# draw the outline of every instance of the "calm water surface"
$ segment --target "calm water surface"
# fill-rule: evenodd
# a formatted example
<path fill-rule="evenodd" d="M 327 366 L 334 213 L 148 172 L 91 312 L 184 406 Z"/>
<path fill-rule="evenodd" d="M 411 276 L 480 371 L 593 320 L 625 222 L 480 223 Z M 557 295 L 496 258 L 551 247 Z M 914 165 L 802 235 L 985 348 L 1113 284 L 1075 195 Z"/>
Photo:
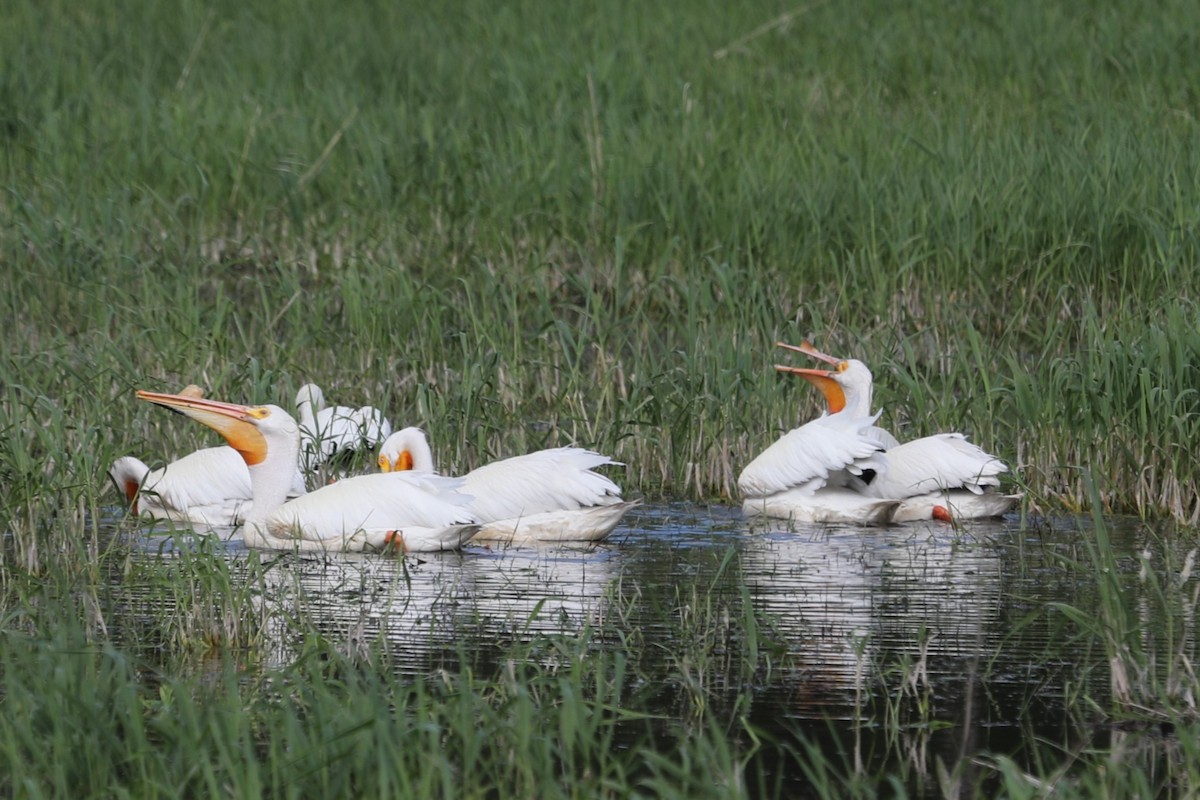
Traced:
<path fill-rule="evenodd" d="M 840 763 L 877 771 L 905 758 L 918 773 L 999 752 L 1024 761 L 1034 740 L 1063 747 L 1110 746 L 1113 732 L 1079 720 L 1070 699 L 1082 689 L 1106 697 L 1108 673 L 1095 667 L 1104 653 L 1082 650 L 1058 604 L 1087 610 L 1097 607 L 1096 580 L 1070 562 L 1088 564 L 1084 541 L 1092 533 L 1071 521 L 1024 523 L 1016 517 L 955 527 L 939 523 L 900 525 L 884 529 L 749 523 L 735 507 L 664 504 L 636 508 L 608 541 L 589 547 L 485 549 L 399 559 L 371 554 L 280 556 L 268 571 L 268 587 L 254 602 L 288 608 L 348 648 L 385 646 L 401 671 L 417 674 L 454 664 L 466 649 L 485 661 L 500 643 L 547 633 L 571 635 L 612 622 L 646 642 L 648 662 L 696 652 L 696 631 L 715 638 L 700 645 L 714 705 L 752 689 L 750 719 L 764 730 L 809 737 Z M 1139 523 L 1113 522 L 1109 533 L 1120 562 L 1134 575 L 1149 533 Z M 270 634 L 269 666 L 285 665 L 298 654 L 288 615 L 266 614 Z M 158 559 L 185 540 L 153 536 L 143 540 L 148 559 Z M 683 714 L 688 694 L 679 686 L 663 686 L 663 707 Z M 753 644 L 740 623 L 748 603 L 759 623 Z M 218 548 L 228 559 L 244 559 L 247 551 L 235 538 Z M 757 667 L 739 668 L 751 647 L 758 652 Z"/>

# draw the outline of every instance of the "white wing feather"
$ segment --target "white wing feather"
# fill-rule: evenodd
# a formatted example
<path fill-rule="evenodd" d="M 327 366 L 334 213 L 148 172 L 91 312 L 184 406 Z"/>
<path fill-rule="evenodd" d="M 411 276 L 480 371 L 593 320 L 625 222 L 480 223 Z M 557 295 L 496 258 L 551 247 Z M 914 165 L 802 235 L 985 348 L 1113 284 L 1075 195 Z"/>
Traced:
<path fill-rule="evenodd" d="M 306 470 L 310 471 L 340 452 L 377 446 L 392 433 L 392 428 L 390 423 L 379 409 L 367 406 L 356 409 L 343 406 L 335 406 L 322 409 L 315 415 L 314 430 L 301 424 L 301 451 Z"/>
<path fill-rule="evenodd" d="M 236 506 L 249 501 L 251 494 L 249 475 L 243 458 L 231 447 L 215 447 L 198 450 L 150 473 L 143 484 L 142 493 L 156 496 L 161 507 L 186 516 L 189 509 L 212 509 L 227 508 L 231 514 Z"/>
<path fill-rule="evenodd" d="M 198 450 L 158 469 L 150 470 L 136 458 L 126 457 L 116 460 L 109 475 L 122 493 L 127 493 L 125 483 L 131 480 L 140 485 L 137 500 L 138 512 L 155 518 L 206 523 L 212 525 L 234 525 L 249 507 L 251 488 L 249 473 L 243 458 L 231 447 L 221 446 Z M 302 477 L 297 470 L 289 496 L 296 497 L 306 492 Z"/>
<path fill-rule="evenodd" d="M 881 469 L 883 464 L 876 459 L 882 447 L 872 432 L 877 416 L 848 419 L 841 414 L 820 417 L 784 435 L 746 466 L 739 477 L 739 489 L 744 497 L 766 497 L 781 492 L 798 489 L 813 493 L 838 479 L 838 472 L 847 471 L 856 475 L 866 469 Z"/>
<path fill-rule="evenodd" d="M 1001 461 L 970 442 L 960 433 L 943 433 L 914 440 L 889 449 L 886 453 L 886 468 L 860 490 L 865 494 L 873 497 L 901 499 L 944 490 L 965 489 L 975 494 L 981 494 L 989 487 L 999 486 L 999 474 L 1007 471 L 1007 466 Z"/>
<path fill-rule="evenodd" d="M 464 476 L 464 491 L 475 498 L 471 506 L 482 522 L 513 519 L 553 511 L 572 510 L 621 502 L 620 488 L 606 476 L 592 471 L 596 467 L 618 463 L 608 457 L 582 448 L 560 447 L 506 459 L 482 466 Z"/>

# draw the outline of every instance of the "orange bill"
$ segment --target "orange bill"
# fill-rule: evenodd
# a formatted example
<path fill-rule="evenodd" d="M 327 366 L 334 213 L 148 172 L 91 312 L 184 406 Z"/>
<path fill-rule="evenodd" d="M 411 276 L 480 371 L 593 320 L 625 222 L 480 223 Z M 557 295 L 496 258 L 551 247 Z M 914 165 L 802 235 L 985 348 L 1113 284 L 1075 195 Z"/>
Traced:
<path fill-rule="evenodd" d="M 270 415 L 269 409 L 262 407 L 254 407 L 199 398 L 186 394 L 171 394 L 137 390 L 137 398 L 180 412 L 216 431 L 224 437 L 230 446 L 239 452 L 248 465 L 255 465 L 265 460 L 267 453 L 266 439 L 257 428 L 256 421 Z"/>
<path fill-rule="evenodd" d="M 846 402 L 845 394 L 841 386 L 832 376 L 836 374 L 832 371 L 788 366 L 776 364 L 775 367 L 777 371 L 800 376 L 812 383 L 823 395 L 828 406 L 829 413 L 836 413 L 845 408 Z"/>
<path fill-rule="evenodd" d="M 842 360 L 826 354 L 818 350 L 808 341 L 804 340 L 800 345 L 792 345 L 782 342 L 777 342 L 776 346 L 804 354 L 830 364 L 837 365 Z"/>
<path fill-rule="evenodd" d="M 405 471 L 413 469 L 413 457 L 410 451 L 406 449 L 401 451 L 394 462 L 390 461 L 387 456 L 381 453 L 378 457 L 377 463 L 381 471 L 385 473 L 396 471 Z"/>

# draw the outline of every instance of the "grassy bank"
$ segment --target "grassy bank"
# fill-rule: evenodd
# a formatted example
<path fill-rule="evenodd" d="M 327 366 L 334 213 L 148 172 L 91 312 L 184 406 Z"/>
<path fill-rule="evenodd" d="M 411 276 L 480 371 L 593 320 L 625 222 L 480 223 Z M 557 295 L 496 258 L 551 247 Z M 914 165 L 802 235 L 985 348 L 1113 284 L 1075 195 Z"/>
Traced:
<path fill-rule="evenodd" d="M 907 435 L 958 427 L 1011 462 L 1039 507 L 1083 503 L 1078 465 L 1094 469 L 1109 508 L 1195 519 L 1198 469 L 1187 442 L 1196 438 L 1198 154 L 1189 5 L 1177 2 L 1145 14 L 1134 2 L 1078 10 L 1059 4 L 895 8 L 865 1 L 794 12 L 763 2 L 697 6 L 584 6 L 545 12 L 536 4 L 343 9 L 339 4 L 117 4 L 101 7 L 18 3 L 0 35 L 1 241 L 6 319 L 3 426 L 26 433 L 60 414 L 64 435 L 4 448 L 7 475 L 55 456 L 58 468 L 17 497 L 70 483 L 89 505 L 94 478 L 117 452 L 167 458 L 198 439 L 129 400 L 133 387 L 203 382 L 216 397 L 288 403 L 303 380 L 318 380 L 336 400 L 382 404 L 396 419 L 428 426 L 442 464 L 462 469 L 492 457 L 574 439 L 627 461 L 626 485 L 647 495 L 729 497 L 738 469 L 781 430 L 816 413 L 812 392 L 774 378 L 772 341 L 812 336 L 828 349 L 872 364 L 890 424 Z"/>

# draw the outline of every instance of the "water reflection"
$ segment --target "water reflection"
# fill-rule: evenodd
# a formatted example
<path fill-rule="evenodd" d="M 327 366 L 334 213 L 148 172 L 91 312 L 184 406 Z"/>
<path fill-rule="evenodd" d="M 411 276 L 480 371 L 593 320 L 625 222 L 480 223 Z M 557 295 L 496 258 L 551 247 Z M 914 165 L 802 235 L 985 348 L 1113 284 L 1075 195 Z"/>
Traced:
<path fill-rule="evenodd" d="M 305 637 L 316 631 L 349 654 L 366 657 L 375 647 L 383 650 L 401 673 L 421 673 L 467 654 L 490 647 L 500 638 L 528 638 L 541 634 L 573 634 L 603 618 L 609 587 L 617 576 L 619 546 L 492 547 L 470 546 L 459 552 L 433 553 L 400 557 L 393 554 L 349 553 L 253 553 L 234 529 L 175 529 L 161 526 L 128 533 L 126 541 L 149 562 L 171 563 L 182 556 L 223 558 L 236 579 L 251 583 L 245 615 L 259 622 L 265 668 L 279 668 L 293 663 L 302 653 Z M 116 578 L 123 591 L 135 599 L 142 625 L 158 613 L 168 616 L 180 613 L 175 595 L 162 592 L 160 583 L 131 581 L 124 571 Z M 247 563 L 255 558 L 262 566 L 249 578 Z"/>
<path fill-rule="evenodd" d="M 604 552 L 566 548 L 489 550 L 472 546 L 459 553 L 441 553 L 403 559 L 362 553 L 279 557 L 266 573 L 262 602 L 273 609 L 293 609 L 293 614 L 272 614 L 269 628 L 273 645 L 269 666 L 283 666 L 295 659 L 301 644 L 301 632 L 315 629 L 356 654 L 365 656 L 371 648 L 380 644 L 400 671 L 418 673 L 517 633 L 523 635 L 575 633 L 604 613 L 604 597 L 614 575 L 612 559 Z"/>
<path fill-rule="evenodd" d="M 882 529 L 828 526 L 750 527 L 736 508 L 675 504 L 642 507 L 631 513 L 608 541 L 587 547 L 483 548 L 405 558 L 375 554 L 258 554 L 266 566 L 254 599 L 270 640 L 268 666 L 284 666 L 297 656 L 305 630 L 316 630 L 352 651 L 382 645 L 402 672 L 420 672 L 465 643 L 481 648 L 500 635 L 568 634 L 604 617 L 607 602 L 620 601 L 626 621 L 656 643 L 668 645 L 678 626 L 678 611 L 697 592 L 715 603 L 737 602 L 744 585 L 771 638 L 789 654 L 770 691 L 787 691 L 787 713 L 801 717 L 850 719 L 860 716 L 865 677 L 898 660 L 920 661 L 927 682 L 961 674 L 962 660 L 996 648 L 1004 631 L 996 624 L 1004 586 L 997 542 L 1009 534 L 1003 523 L 980 523 L 965 532 L 940 524 L 912 524 Z M 143 535 L 133 540 L 141 550 L 164 558 L 206 540 L 231 563 L 250 557 L 236 532 L 226 529 L 202 533 L 177 531 L 170 535 Z"/>
<path fill-rule="evenodd" d="M 1076 632 L 1057 604 L 1092 610 L 1098 605 L 1096 578 L 1088 565 L 1089 530 L 1070 524 L 1025 525 L 1014 520 L 972 523 L 960 529 L 939 523 L 915 523 L 880 529 L 828 526 L 750 525 L 735 507 L 666 504 L 639 506 L 604 543 L 586 547 L 484 548 L 404 558 L 374 554 L 263 554 L 249 599 L 266 641 L 262 666 L 285 667 L 300 658 L 313 631 L 352 654 L 384 650 L 397 670 L 417 674 L 504 654 L 504 643 L 613 625 L 629 636 L 620 646 L 643 645 L 637 668 L 664 685 L 656 696 L 664 713 L 686 716 L 689 689 L 674 677 L 681 659 L 703 659 L 709 708 L 731 708 L 748 687 L 752 690 L 751 722 L 776 736 L 809 735 L 859 768 L 902 768 L 925 779 L 932 763 L 967 765 L 961 776 L 971 786 L 975 752 L 1017 753 L 1039 739 L 1068 750 L 1098 735 L 1095 726 L 1072 717 L 1071 691 L 1105 697 L 1103 654 L 1074 654 L 1067 643 Z M 134 537 L 148 564 L 167 561 L 206 542 L 233 566 L 254 561 L 236 536 L 226 531 L 214 538 L 189 534 Z M 1148 632 L 1159 626 L 1135 580 L 1148 539 L 1144 526 L 1113 522 L 1108 530 L 1122 571 L 1130 574 L 1130 607 Z M 770 670 L 750 656 L 741 621 L 748 609 L 757 623 L 760 653 L 769 650 Z M 1194 606 L 1180 610 L 1184 620 L 1193 620 Z M 916 794 L 936 793 L 936 779 Z"/>
<path fill-rule="evenodd" d="M 1001 563 L 990 538 L 1005 533 L 1002 523 L 984 523 L 965 533 L 944 525 L 914 523 L 886 528 L 805 527 L 796 530 L 766 529 L 747 536 L 741 559 L 755 603 L 777 626 L 797 660 L 796 677 L 803 680 L 804 694 L 789 703 L 789 712 L 801 716 L 860 718 L 865 677 L 903 659 L 908 662 L 907 673 L 897 676 L 910 682 L 935 682 L 945 674 L 960 674 L 961 661 L 997 647 L 992 628 L 1001 599 Z"/>

